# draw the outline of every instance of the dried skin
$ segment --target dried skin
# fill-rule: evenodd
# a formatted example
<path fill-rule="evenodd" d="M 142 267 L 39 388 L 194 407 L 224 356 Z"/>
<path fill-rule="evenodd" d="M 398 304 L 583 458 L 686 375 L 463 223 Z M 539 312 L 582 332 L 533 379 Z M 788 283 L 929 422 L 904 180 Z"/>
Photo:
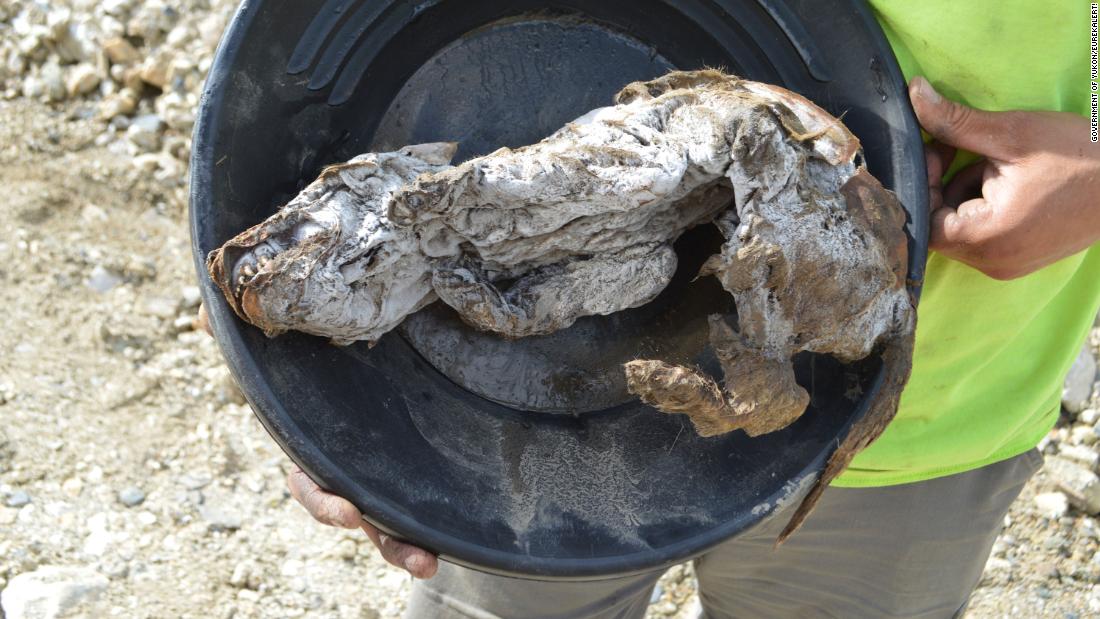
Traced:
<path fill-rule="evenodd" d="M 513 150 L 503 149 L 454 167 L 418 160 L 416 152 L 366 154 L 344 165 L 369 166 L 337 170 L 320 178 L 276 216 L 237 237 L 209 258 L 210 270 L 242 317 L 273 334 L 291 328 L 329 337 L 336 341 L 375 340 L 437 294 L 472 325 L 512 337 L 545 333 L 569 326 L 580 316 L 613 312 L 647 303 L 667 285 L 675 268 L 671 244 L 687 228 L 709 221 L 729 206 L 733 191 L 722 175 L 727 164 L 713 148 L 723 143 L 723 125 L 712 120 L 729 102 L 701 90 L 673 99 L 595 109 L 537 144 Z M 271 236 L 294 239 L 269 250 Z M 551 289 L 562 303 L 539 302 Z M 303 234 L 294 226 L 318 228 Z M 455 264 L 475 265 L 455 272 Z M 401 302 L 390 302 L 397 290 Z"/>
<path fill-rule="evenodd" d="M 548 333 L 568 326 L 581 316 L 610 313 L 649 302 L 667 285 L 677 265 L 671 244 L 687 228 L 713 220 L 727 239 L 720 253 L 708 260 L 700 274 L 716 276 L 737 301 L 739 331 L 712 316 L 711 342 L 724 372 L 724 385 L 694 369 L 641 359 L 625 366 L 630 390 L 664 412 L 688 414 L 701 435 L 714 435 L 741 428 L 752 436 L 783 428 L 803 414 L 810 397 L 795 381 L 791 357 L 800 350 L 831 354 L 848 362 L 882 349 L 889 377 L 865 418 L 852 429 L 782 536 L 786 538 L 809 512 L 823 488 L 892 418 L 909 369 L 915 315 L 905 285 L 904 215 L 895 198 L 858 164 L 859 142 L 840 122 L 807 100 L 789 91 L 708 70 L 676 73 L 623 88 L 614 106 L 592 110 L 535 145 L 497 151 L 452 167 L 453 144 L 418 145 L 393 153 L 367 154 L 329 170 L 271 219 L 239 235 L 209 257 L 209 269 L 238 314 L 273 335 L 289 328 L 327 336 L 339 343 L 377 339 L 411 313 L 438 297 L 474 327 L 512 337 Z"/>
<path fill-rule="evenodd" d="M 601 254 L 585 259 L 571 258 L 527 273 L 505 291 L 499 290 L 475 263 L 438 267 L 433 274 L 432 286 L 443 301 L 457 310 L 467 323 L 482 330 L 499 332 L 515 337 L 551 332 L 581 316 L 612 313 L 622 308 L 623 300 L 619 291 L 628 287 L 635 298 L 646 302 L 656 296 L 676 271 L 676 253 L 666 244 L 632 245 L 619 252 Z M 591 294 L 576 294 L 582 284 Z"/>
<path fill-rule="evenodd" d="M 719 315 L 710 316 L 711 342 L 723 370 L 726 384 L 737 388 L 725 391 L 712 379 L 693 369 L 652 360 L 636 360 L 626 364 L 628 383 L 641 399 L 665 412 L 688 414 L 697 432 L 703 436 L 714 436 L 741 429 L 753 437 L 780 429 L 797 419 L 805 411 L 810 399 L 809 394 L 796 383 L 793 367 L 789 361 L 770 358 L 760 350 L 746 346 L 741 338 Z"/>
<path fill-rule="evenodd" d="M 291 329 L 328 337 L 341 344 L 360 339 L 375 340 L 406 317 L 436 299 L 431 287 L 432 261 L 420 251 L 415 229 L 393 225 L 385 214 L 390 194 L 422 173 L 444 168 L 454 153 L 455 143 L 439 143 L 407 147 L 395 153 L 366 154 L 330 168 L 272 217 L 236 236 L 208 256 L 208 270 L 237 314 L 272 336 Z"/>
<path fill-rule="evenodd" d="M 810 400 L 804 389 L 795 383 L 791 357 L 801 351 L 831 354 L 846 362 L 865 358 L 877 347 L 884 350 L 887 376 L 870 409 L 832 455 L 825 470 L 780 537 L 780 543 L 798 528 L 831 480 L 845 469 L 855 454 L 879 435 L 894 415 L 910 366 L 915 314 L 905 283 L 907 260 L 904 214 L 895 197 L 854 161 L 859 152 L 858 140 L 831 116 L 799 96 L 770 86 L 751 84 L 770 114 L 747 115 L 732 133 L 729 148 L 731 163 L 725 173 L 735 189 L 735 205 L 715 222 L 727 240 L 720 253 L 707 261 L 700 274 L 716 276 L 736 300 L 740 333 L 732 332 L 719 317 L 711 317 L 711 343 L 722 364 L 725 388 L 697 370 L 650 361 L 634 361 L 626 366 L 629 389 L 662 411 L 687 413 L 703 436 L 741 428 L 751 435 L 779 430 L 799 418 Z M 651 87 L 644 96 L 665 96 Z"/>

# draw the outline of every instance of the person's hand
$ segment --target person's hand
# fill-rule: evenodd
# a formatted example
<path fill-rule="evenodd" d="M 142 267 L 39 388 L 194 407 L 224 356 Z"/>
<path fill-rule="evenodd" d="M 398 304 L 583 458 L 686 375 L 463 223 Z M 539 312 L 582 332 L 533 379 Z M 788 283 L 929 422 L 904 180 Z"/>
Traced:
<path fill-rule="evenodd" d="M 426 550 L 400 541 L 382 532 L 362 519 L 362 515 L 354 505 L 339 496 L 326 492 L 316 484 L 300 469 L 296 469 L 289 474 L 287 482 L 291 494 L 310 514 L 314 519 L 323 524 L 349 529 L 361 528 L 376 547 L 386 561 L 395 566 L 408 571 L 413 577 L 426 579 L 434 575 L 438 566 L 438 559 Z"/>
<path fill-rule="evenodd" d="M 302 505 L 315 520 L 326 525 L 349 529 L 361 528 L 388 563 L 410 572 L 413 577 L 425 579 L 433 576 L 438 568 L 438 559 L 426 550 L 401 542 L 379 530 L 362 519 L 362 515 L 354 505 L 343 498 L 325 491 L 310 479 L 303 471 L 296 467 L 288 476 L 287 483 L 290 493 L 298 503 Z M 204 305 L 200 305 L 195 321 L 196 327 L 212 335 L 207 313 Z"/>
<path fill-rule="evenodd" d="M 1003 280 L 1021 277 L 1091 246 L 1100 239 L 1100 145 L 1090 142 L 1088 120 L 1069 112 L 981 111 L 940 96 L 923 77 L 916 77 L 910 82 L 909 93 L 920 124 L 935 139 L 926 148 L 931 215 L 930 248 L 948 257 L 963 262 L 993 278 Z M 941 179 L 955 158 L 956 149 L 965 149 L 984 157 L 958 172 L 945 187 Z"/>

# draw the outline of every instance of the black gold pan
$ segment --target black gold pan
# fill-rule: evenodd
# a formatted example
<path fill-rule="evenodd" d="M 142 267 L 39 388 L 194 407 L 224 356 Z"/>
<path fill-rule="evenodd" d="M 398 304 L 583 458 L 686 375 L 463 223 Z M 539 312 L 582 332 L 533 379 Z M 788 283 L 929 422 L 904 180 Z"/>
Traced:
<path fill-rule="evenodd" d="M 362 343 L 339 348 L 320 338 L 291 333 L 270 339 L 235 316 L 206 274 L 205 255 L 241 230 L 266 218 L 326 166 L 365 152 L 436 141 L 458 141 L 457 160 L 537 141 L 571 119 L 609 102 L 623 85 L 678 69 L 720 67 L 747 78 L 777 84 L 803 94 L 842 119 L 861 141 L 870 172 L 896 193 L 909 216 L 909 281 L 916 296 L 926 257 L 927 198 L 921 138 L 895 58 L 867 6 L 858 0 L 659 1 L 651 0 L 537 2 L 490 0 L 253 0 L 243 3 L 222 42 L 210 73 L 194 136 L 191 205 L 193 252 L 215 335 L 231 369 L 263 424 L 282 447 L 317 483 L 353 501 L 374 525 L 440 554 L 446 560 L 500 574 L 547 579 L 598 579 L 660 568 L 694 556 L 801 500 L 837 444 L 861 416 L 883 380 L 880 358 L 844 365 L 831 358 L 804 354 L 796 359 L 798 381 L 811 392 L 811 410 L 785 430 L 751 439 L 739 431 L 713 438 L 699 438 L 685 417 L 660 414 L 627 394 L 622 363 L 655 355 L 719 373 L 707 342 L 709 314 L 732 312 L 732 299 L 713 278 L 692 279 L 722 240 L 708 225 L 680 237 L 678 275 L 656 301 L 604 317 L 588 317 L 555 334 L 508 341 L 468 328 L 441 303 L 427 307 L 369 349 Z"/>

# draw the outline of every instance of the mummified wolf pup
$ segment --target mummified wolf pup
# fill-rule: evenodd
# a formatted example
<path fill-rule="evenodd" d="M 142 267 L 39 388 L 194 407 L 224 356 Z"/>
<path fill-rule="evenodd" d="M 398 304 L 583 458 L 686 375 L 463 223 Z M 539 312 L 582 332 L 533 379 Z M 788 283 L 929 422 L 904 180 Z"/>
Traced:
<path fill-rule="evenodd" d="M 839 121 L 796 93 L 711 70 L 672 73 L 651 81 L 630 84 L 616 96 L 616 105 L 591 111 L 535 145 L 502 150 L 451 167 L 454 143 L 422 144 L 387 153 L 369 153 L 330 168 L 274 216 L 231 240 L 208 256 L 208 270 L 238 315 L 272 335 L 291 329 L 329 337 L 335 342 L 373 341 L 437 297 L 455 309 L 470 326 L 512 337 L 547 333 L 569 326 L 580 316 L 610 313 L 649 302 L 668 284 L 677 266 L 672 244 L 687 228 L 713 220 L 727 239 L 721 253 L 708 259 L 700 274 L 716 276 L 736 300 L 739 328 L 735 331 L 719 315 L 711 318 L 711 342 L 725 372 L 725 388 L 697 370 L 649 360 L 630 361 L 625 369 L 630 390 L 661 411 L 687 414 L 701 435 L 717 435 L 739 428 L 754 436 L 783 428 L 804 413 L 810 397 L 795 381 L 791 356 L 800 351 L 827 353 L 849 362 L 881 350 L 888 376 L 869 412 L 852 428 L 782 534 L 780 543 L 800 525 L 827 485 L 891 420 L 910 370 L 915 314 L 905 281 L 907 260 L 904 214 L 896 200 L 859 163 L 860 143 Z"/>

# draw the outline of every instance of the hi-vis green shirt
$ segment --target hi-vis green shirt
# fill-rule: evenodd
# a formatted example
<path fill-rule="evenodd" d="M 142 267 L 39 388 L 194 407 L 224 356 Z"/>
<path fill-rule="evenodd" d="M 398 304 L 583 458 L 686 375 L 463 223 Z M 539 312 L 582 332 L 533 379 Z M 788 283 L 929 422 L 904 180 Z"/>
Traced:
<path fill-rule="evenodd" d="M 1096 246 L 1014 281 L 998 282 L 962 264 L 931 253 L 919 310 L 912 378 L 902 396 L 898 415 L 880 438 L 854 460 L 848 471 L 833 483 L 842 487 L 882 486 L 924 480 L 980 467 L 1028 451 L 1049 431 L 1058 416 L 1062 382 L 1100 307 L 1100 246 Z M 922 74 L 946 97 L 986 110 L 1055 110 L 1090 115 L 1090 3 L 1079 0 L 870 0 L 907 78 Z M 969 156 L 952 167 L 973 161 Z"/>

